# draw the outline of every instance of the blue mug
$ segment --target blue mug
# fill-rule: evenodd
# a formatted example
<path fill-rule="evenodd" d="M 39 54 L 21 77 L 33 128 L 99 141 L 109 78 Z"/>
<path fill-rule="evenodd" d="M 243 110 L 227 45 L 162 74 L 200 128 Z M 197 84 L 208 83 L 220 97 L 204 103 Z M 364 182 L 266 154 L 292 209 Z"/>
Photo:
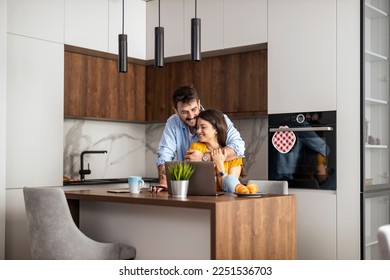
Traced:
<path fill-rule="evenodd" d="M 130 193 L 139 193 L 141 189 L 142 188 L 143 188 L 145 184 L 143 180 L 142 181 L 142 177 L 138 176 L 129 176 L 128 179 L 129 189 Z"/>

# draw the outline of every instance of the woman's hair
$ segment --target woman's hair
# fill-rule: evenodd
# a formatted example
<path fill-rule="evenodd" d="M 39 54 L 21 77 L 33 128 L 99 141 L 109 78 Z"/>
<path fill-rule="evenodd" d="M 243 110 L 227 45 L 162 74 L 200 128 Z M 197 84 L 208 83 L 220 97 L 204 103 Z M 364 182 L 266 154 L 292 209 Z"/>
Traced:
<path fill-rule="evenodd" d="M 227 131 L 227 126 L 223 113 L 217 110 L 213 109 L 206 109 L 208 110 L 201 111 L 198 116 L 198 118 L 200 118 L 210 123 L 217 132 L 217 140 L 219 144 L 221 147 L 225 147 L 226 145 Z M 241 168 L 241 172 L 240 177 L 242 177 L 246 176 L 245 168 L 244 163 L 244 158 L 243 161 Z"/>
<path fill-rule="evenodd" d="M 221 147 L 225 147 L 226 145 L 227 131 L 227 125 L 224 118 L 223 114 L 220 111 L 212 109 L 206 109 L 208 110 L 201 111 L 198 116 L 198 118 L 200 118 L 210 123 L 217 132 L 217 140 L 219 144 Z"/>
<path fill-rule="evenodd" d="M 172 99 L 173 105 L 174 108 L 177 109 L 177 106 L 178 102 L 183 102 L 185 105 L 193 100 L 199 101 L 199 97 L 196 90 L 193 86 L 181 86 L 174 91 Z"/>

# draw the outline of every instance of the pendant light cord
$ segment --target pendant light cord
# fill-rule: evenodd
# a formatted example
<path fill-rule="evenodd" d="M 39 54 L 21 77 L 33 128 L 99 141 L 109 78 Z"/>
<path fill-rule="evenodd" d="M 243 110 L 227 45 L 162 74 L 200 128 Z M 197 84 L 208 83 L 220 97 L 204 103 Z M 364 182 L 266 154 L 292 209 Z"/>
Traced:
<path fill-rule="evenodd" d="M 195 18 L 197 18 L 197 0 L 195 0 Z"/>
<path fill-rule="evenodd" d="M 124 0 L 122 0 L 122 34 L 124 34 Z"/>
<path fill-rule="evenodd" d="M 158 25 L 160 28 L 160 0 L 158 2 Z"/>

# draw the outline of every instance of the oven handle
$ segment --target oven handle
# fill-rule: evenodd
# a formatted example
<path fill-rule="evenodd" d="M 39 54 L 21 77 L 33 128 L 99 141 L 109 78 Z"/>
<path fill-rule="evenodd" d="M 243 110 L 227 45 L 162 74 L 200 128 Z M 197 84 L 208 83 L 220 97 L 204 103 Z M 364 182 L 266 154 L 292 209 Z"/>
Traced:
<path fill-rule="evenodd" d="M 289 128 L 270 128 L 269 131 L 272 132 L 290 131 L 297 132 L 314 131 L 333 131 L 333 127 L 327 126 L 329 127 L 307 127 Z"/>

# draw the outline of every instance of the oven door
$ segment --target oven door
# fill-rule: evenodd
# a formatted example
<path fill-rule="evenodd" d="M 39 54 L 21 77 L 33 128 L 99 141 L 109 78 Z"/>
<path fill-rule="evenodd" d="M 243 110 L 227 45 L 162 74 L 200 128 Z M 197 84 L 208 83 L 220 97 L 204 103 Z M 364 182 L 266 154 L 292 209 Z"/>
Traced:
<path fill-rule="evenodd" d="M 269 141 L 269 180 L 287 180 L 289 183 L 289 188 L 302 188 L 317 189 L 336 190 L 336 128 L 335 123 L 318 125 L 314 126 L 307 122 L 303 122 L 299 124 L 295 123 L 289 125 L 286 123 L 272 126 L 272 119 L 270 116 Z M 293 139 L 292 143 L 287 143 L 287 147 L 285 150 L 278 141 L 279 136 L 284 134 Z"/>

